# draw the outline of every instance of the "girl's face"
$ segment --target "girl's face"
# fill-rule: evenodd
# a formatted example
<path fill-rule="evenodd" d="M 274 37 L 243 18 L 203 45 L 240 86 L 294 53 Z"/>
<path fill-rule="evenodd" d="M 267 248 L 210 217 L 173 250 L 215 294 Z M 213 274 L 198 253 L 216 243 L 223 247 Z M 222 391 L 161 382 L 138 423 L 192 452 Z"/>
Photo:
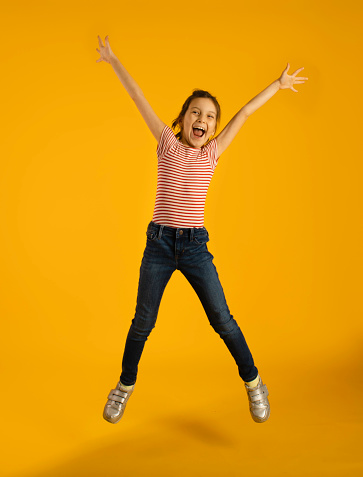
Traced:
<path fill-rule="evenodd" d="M 216 121 L 217 113 L 216 108 L 213 102 L 210 98 L 196 98 L 191 101 L 188 109 L 185 114 L 182 125 L 182 137 L 181 142 L 186 146 L 194 148 L 201 148 L 215 132 L 216 126 Z M 202 128 L 204 132 L 197 129 L 198 128 Z"/>

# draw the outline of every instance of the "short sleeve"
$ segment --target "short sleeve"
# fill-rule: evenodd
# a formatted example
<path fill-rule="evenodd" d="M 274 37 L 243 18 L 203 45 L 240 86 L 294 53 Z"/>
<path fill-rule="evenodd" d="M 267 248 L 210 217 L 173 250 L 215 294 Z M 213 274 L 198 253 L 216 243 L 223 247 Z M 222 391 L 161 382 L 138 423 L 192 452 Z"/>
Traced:
<path fill-rule="evenodd" d="M 178 141 L 171 128 L 166 125 L 162 131 L 158 146 L 157 147 L 157 155 L 158 161 L 162 159 L 170 148 L 178 142 Z"/>
<path fill-rule="evenodd" d="M 218 152 L 217 140 L 214 138 L 206 145 L 204 149 L 206 153 L 210 163 L 212 170 L 214 171 L 217 165 L 219 157 Z"/>

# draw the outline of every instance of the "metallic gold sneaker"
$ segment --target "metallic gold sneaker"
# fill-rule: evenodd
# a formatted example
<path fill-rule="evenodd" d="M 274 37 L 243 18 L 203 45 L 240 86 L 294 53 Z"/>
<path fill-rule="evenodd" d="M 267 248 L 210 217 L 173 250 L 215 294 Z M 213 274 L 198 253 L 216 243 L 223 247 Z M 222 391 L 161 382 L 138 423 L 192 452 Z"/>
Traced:
<path fill-rule="evenodd" d="M 118 423 L 121 419 L 125 410 L 126 404 L 134 389 L 135 383 L 131 389 L 127 390 L 121 385 L 121 382 L 119 382 L 116 387 L 116 388 L 111 390 L 108 396 L 108 400 L 105 406 L 103 414 L 104 419 L 111 423 Z"/>
<path fill-rule="evenodd" d="M 267 421 L 270 415 L 270 407 L 268 397 L 269 393 L 267 389 L 266 385 L 264 385 L 260 376 L 259 377 L 259 382 L 257 386 L 252 388 L 245 384 L 246 389 L 249 401 L 249 406 L 250 412 L 252 417 L 255 422 L 260 423 Z"/>

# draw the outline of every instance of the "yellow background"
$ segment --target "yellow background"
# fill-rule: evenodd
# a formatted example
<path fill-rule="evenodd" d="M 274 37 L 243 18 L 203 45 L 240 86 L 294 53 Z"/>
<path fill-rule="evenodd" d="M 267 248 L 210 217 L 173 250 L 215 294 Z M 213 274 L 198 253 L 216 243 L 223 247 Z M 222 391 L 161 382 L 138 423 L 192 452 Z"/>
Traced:
<path fill-rule="evenodd" d="M 128 476 L 172 477 L 177 476 L 362 476 L 362 173 L 361 4 L 355 1 L 166 2 L 75 1 L 7 2 L 2 8 L 1 97 L 2 101 L 0 193 L 1 287 L 1 440 L 3 475 L 31 477 Z M 210 326 L 196 294 L 179 271 L 174 273 L 164 293 L 155 330 L 151 334 L 140 362 L 137 386 L 121 422 L 114 426 L 103 420 L 102 413 L 109 391 L 118 381 L 125 338 L 135 310 L 139 269 L 154 205 L 157 174 L 156 141 L 109 64 L 97 62 L 98 36 L 109 36 L 112 49 L 143 90 L 155 111 L 169 126 L 194 88 L 206 89 L 218 97 L 222 110 L 221 130 L 243 105 L 279 77 L 289 61 L 289 75 L 303 65 L 307 83 L 279 92 L 249 118 L 227 151 L 221 156 L 206 199 L 205 225 L 210 234 L 210 248 L 231 312 L 241 326 L 270 395 L 271 415 L 269 422 L 257 425 L 250 418 L 246 393 L 235 364 L 223 342 Z"/>

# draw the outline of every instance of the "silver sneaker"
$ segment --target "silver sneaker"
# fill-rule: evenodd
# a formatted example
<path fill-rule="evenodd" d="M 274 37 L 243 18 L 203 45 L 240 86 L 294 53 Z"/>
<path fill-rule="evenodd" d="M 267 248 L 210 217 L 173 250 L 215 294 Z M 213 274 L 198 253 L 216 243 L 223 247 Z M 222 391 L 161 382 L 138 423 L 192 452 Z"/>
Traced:
<path fill-rule="evenodd" d="M 134 389 L 135 384 L 129 390 L 125 390 L 119 381 L 116 388 L 111 390 L 108 396 L 108 400 L 105 406 L 103 414 L 104 419 L 111 423 L 118 423 L 121 419 L 125 410 L 126 404 Z"/>
<path fill-rule="evenodd" d="M 254 421 L 260 423 L 267 421 L 270 416 L 270 407 L 268 397 L 269 393 L 267 387 L 263 383 L 261 378 L 259 375 L 259 382 L 257 386 L 252 388 L 245 383 L 245 386 L 247 393 L 249 401 L 249 407 L 251 415 Z"/>

